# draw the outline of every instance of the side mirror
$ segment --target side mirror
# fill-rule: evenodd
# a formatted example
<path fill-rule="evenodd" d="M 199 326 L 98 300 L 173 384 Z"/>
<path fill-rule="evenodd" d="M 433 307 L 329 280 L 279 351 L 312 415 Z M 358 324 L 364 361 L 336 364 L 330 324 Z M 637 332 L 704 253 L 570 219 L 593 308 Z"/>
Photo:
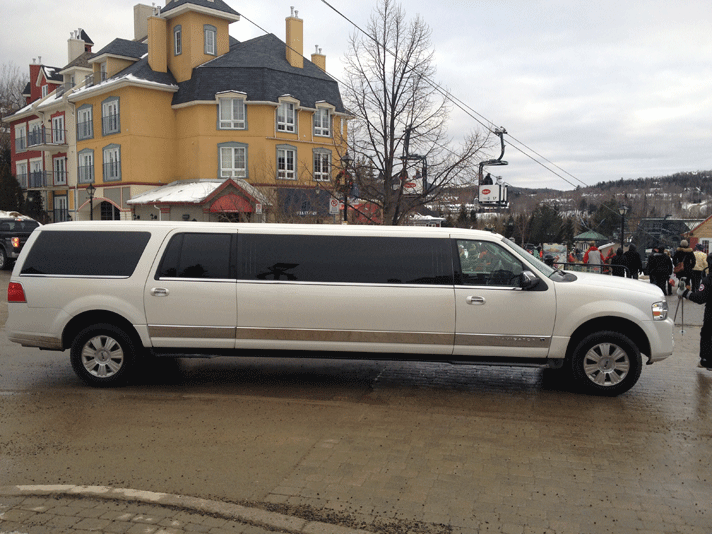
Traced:
<path fill-rule="evenodd" d="M 530 290 L 538 286 L 540 282 L 540 279 L 534 275 L 531 271 L 523 271 L 521 275 L 521 286 L 523 290 Z"/>

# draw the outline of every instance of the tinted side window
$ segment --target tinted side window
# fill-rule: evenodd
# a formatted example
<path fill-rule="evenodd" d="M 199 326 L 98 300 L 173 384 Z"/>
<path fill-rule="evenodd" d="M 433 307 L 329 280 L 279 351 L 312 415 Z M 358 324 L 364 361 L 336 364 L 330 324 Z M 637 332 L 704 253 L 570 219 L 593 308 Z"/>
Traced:
<path fill-rule="evenodd" d="M 381 284 L 428 284 L 453 285 L 452 262 L 448 239 L 345 236 L 322 236 L 238 234 L 239 278 L 249 280 L 272 280 L 318 282 L 335 282 Z"/>
<path fill-rule="evenodd" d="M 172 237 L 166 249 L 157 273 L 156 278 L 195 278 L 218 279 L 234 279 L 234 236 L 230 234 L 190 233 L 180 233 Z"/>
<path fill-rule="evenodd" d="M 45 231 L 40 234 L 29 252 L 20 274 L 38 274 L 84 276 L 108 276 L 127 277 L 131 276 L 150 238 L 149 232 L 95 231 Z"/>

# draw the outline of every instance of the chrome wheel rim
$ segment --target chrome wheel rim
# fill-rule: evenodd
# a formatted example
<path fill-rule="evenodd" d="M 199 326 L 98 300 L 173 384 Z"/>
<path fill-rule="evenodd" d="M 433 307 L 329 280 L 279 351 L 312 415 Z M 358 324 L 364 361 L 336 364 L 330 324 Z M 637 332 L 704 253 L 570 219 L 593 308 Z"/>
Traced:
<path fill-rule="evenodd" d="M 114 339 L 107 335 L 100 335 L 92 338 L 87 341 L 82 349 L 81 360 L 86 371 L 94 377 L 103 378 L 110 378 L 120 371 L 124 362 L 124 352 L 119 343 Z"/>
<path fill-rule="evenodd" d="M 631 364 L 628 353 L 619 346 L 613 343 L 600 343 L 590 348 L 584 357 L 583 364 L 585 374 L 594 384 L 604 387 L 610 387 L 618 384 L 625 379 L 630 370 Z"/>

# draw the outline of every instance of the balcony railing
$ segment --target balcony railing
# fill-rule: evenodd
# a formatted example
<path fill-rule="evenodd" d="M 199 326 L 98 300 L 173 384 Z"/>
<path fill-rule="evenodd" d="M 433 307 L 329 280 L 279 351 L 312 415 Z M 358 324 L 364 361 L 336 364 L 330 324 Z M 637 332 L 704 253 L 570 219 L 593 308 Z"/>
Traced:
<path fill-rule="evenodd" d="M 95 77 L 95 74 L 85 76 L 85 87 L 90 87 L 98 84 L 107 80 L 107 74 L 104 70 L 99 73 L 99 77 Z"/>
<path fill-rule="evenodd" d="M 118 133 L 120 130 L 119 126 L 120 124 L 120 117 L 119 113 L 112 114 L 102 117 L 102 131 L 103 135 L 114 133 Z"/>
<path fill-rule="evenodd" d="M 53 220 L 56 224 L 56 222 L 62 222 L 70 220 L 69 217 L 69 212 L 67 208 L 54 208 L 53 211 Z"/>
<path fill-rule="evenodd" d="M 16 177 L 19 184 L 22 189 L 27 189 L 28 181 L 28 174 L 26 173 L 21 173 L 16 175 Z"/>
<path fill-rule="evenodd" d="M 48 129 L 44 127 L 34 129 L 28 133 L 27 140 L 27 147 L 30 148 L 45 145 L 59 146 L 66 145 L 66 130 L 64 129 L 52 128 Z"/>
<path fill-rule="evenodd" d="M 110 162 L 103 164 L 103 177 L 104 181 L 117 181 L 121 179 L 120 170 L 120 162 Z"/>
<path fill-rule="evenodd" d="M 32 171 L 28 174 L 18 175 L 17 179 L 20 185 L 24 189 L 36 189 L 49 188 L 57 186 L 65 186 L 67 183 L 67 171 L 51 171 Z"/>
<path fill-rule="evenodd" d="M 93 138 L 93 120 L 88 120 L 86 121 L 81 121 L 77 122 L 77 139 L 80 140 L 89 139 Z"/>
<path fill-rule="evenodd" d="M 33 171 L 29 173 L 29 180 L 27 188 L 30 189 L 46 188 L 48 183 L 47 178 L 47 171 Z"/>
<path fill-rule="evenodd" d="M 27 148 L 27 136 L 25 135 L 18 135 L 15 139 L 15 150 L 16 152 L 25 151 Z"/>
<path fill-rule="evenodd" d="M 82 184 L 91 183 L 94 181 L 94 165 L 88 165 L 86 166 L 78 166 L 78 183 Z"/>

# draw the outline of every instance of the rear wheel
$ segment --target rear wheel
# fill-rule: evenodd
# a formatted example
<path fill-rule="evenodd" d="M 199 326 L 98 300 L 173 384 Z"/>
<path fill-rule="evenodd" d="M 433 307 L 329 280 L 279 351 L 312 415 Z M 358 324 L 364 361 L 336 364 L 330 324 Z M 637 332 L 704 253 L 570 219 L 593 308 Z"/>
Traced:
<path fill-rule="evenodd" d="M 9 268 L 9 266 L 10 262 L 4 249 L 0 247 L 0 270 L 5 270 Z"/>
<path fill-rule="evenodd" d="M 97 387 L 107 387 L 123 384 L 128 378 L 136 359 L 136 345 L 128 334 L 123 330 L 111 324 L 96 324 L 86 328 L 77 335 L 72 344 L 70 354 L 71 365 L 76 373 L 86 384 Z"/>
<path fill-rule="evenodd" d="M 578 388 L 587 393 L 609 396 L 618 395 L 627 391 L 636 384 L 640 376 L 642 368 L 642 358 L 636 345 L 626 336 L 617 332 L 609 331 L 601 331 L 587 336 L 579 343 L 574 352 L 571 361 L 572 373 Z"/>

